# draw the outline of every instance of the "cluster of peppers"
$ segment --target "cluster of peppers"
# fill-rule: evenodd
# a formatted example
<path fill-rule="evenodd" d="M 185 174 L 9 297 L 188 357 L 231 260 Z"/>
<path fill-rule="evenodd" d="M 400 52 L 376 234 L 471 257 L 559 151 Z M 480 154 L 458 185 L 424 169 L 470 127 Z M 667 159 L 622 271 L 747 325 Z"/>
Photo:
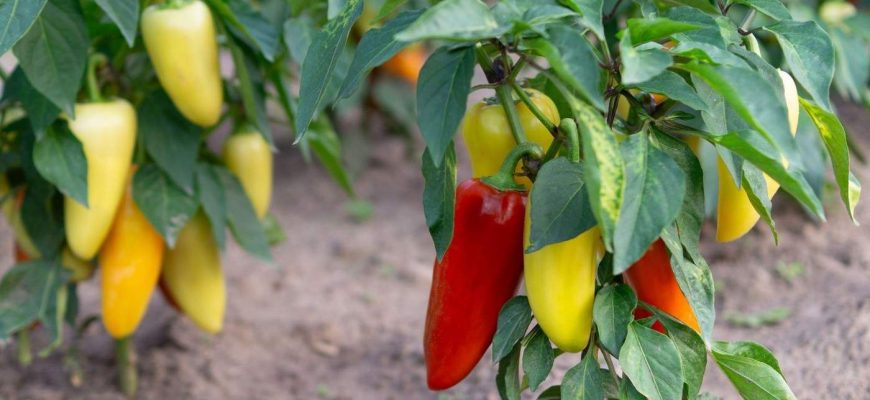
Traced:
<path fill-rule="evenodd" d="M 206 215 L 200 210 L 188 221 L 177 237 L 175 245 L 169 248 L 135 202 L 132 193 L 132 182 L 137 166 L 132 162 L 137 141 L 137 119 L 134 107 L 124 99 L 102 99 L 93 69 L 100 61 L 97 57 L 92 59 L 89 75 L 90 102 L 76 104 L 74 118 L 67 117 L 70 130 L 81 143 L 87 164 L 87 206 L 69 197 L 64 198 L 64 214 L 66 245 L 62 253 L 62 264 L 72 272 L 72 282 L 80 282 L 89 279 L 98 263 L 101 285 L 101 318 L 107 332 L 116 339 L 126 339 L 135 331 L 145 313 L 152 293 L 158 285 L 169 302 L 205 332 L 216 333 L 222 329 L 226 300 L 226 294 L 219 249 Z M 207 127 L 217 124 L 222 113 L 223 95 L 216 31 L 212 14 L 201 0 L 180 3 L 172 2 L 146 7 L 141 18 L 141 30 L 144 43 L 161 85 L 181 114 L 196 125 Z M 259 218 L 265 217 L 269 207 L 272 188 L 272 154 L 270 146 L 257 131 L 245 126 L 229 137 L 224 144 L 223 158 L 228 169 L 238 177 Z M 21 222 L 20 209 L 26 189 L 20 187 L 15 196 L 0 196 L 8 199 L 2 208 L 16 233 L 16 260 L 21 261 L 41 257 Z"/>
<path fill-rule="evenodd" d="M 553 343 L 564 352 L 579 352 L 586 347 L 590 338 L 597 266 L 604 252 L 598 228 L 594 227 L 571 239 L 527 253 L 530 231 L 530 208 L 527 193 L 533 183 L 521 173 L 520 161 L 534 149 L 548 148 L 553 139 L 550 131 L 524 102 L 516 102 L 517 116 L 532 145 L 516 145 L 502 104 L 482 102 L 472 106 L 464 117 L 462 135 L 470 156 L 473 178 L 460 184 L 456 191 L 453 238 L 442 259 L 435 262 L 424 333 L 424 347 L 428 386 L 433 390 L 444 390 L 462 381 L 473 369 L 487 350 L 495 332 L 500 309 L 516 292 L 522 278 L 532 311 L 539 325 Z M 698 321 L 673 272 L 667 248 L 659 238 L 623 275 L 623 280 L 636 292 L 638 299 L 671 315 L 700 333 Z M 738 239 L 760 220 L 744 189 L 738 187 L 720 161 L 720 180 L 717 239 L 724 242 Z M 524 89 L 531 102 L 552 125 L 560 120 L 558 110 L 550 98 L 534 89 Z M 796 131 L 798 106 L 795 85 L 788 73 L 781 72 L 792 135 Z M 774 195 L 778 187 L 772 179 L 766 177 L 769 197 Z M 646 310 L 637 308 L 634 317 L 641 319 L 652 315 Z M 579 150 L 570 149 L 572 162 L 579 162 Z M 656 323 L 653 328 L 663 332 L 662 324 Z"/>

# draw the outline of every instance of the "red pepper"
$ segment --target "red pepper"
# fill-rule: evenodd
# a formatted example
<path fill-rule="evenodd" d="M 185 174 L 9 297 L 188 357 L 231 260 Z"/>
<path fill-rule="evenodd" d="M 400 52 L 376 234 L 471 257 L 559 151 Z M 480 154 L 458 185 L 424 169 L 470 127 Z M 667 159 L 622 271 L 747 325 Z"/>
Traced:
<path fill-rule="evenodd" d="M 435 263 L 425 328 L 424 345 L 429 389 L 442 390 L 457 384 L 469 374 L 488 348 L 496 329 L 498 315 L 503 304 L 515 294 L 523 269 L 523 236 L 526 193 L 518 191 L 500 191 L 475 178 L 464 182 L 457 188 L 453 238 L 441 262 Z"/>
<path fill-rule="evenodd" d="M 643 256 L 623 274 L 626 283 L 633 288 L 637 295 L 639 300 L 647 303 L 671 315 L 696 331 L 700 332 L 700 328 L 695 315 L 688 301 L 680 288 L 672 270 L 670 262 L 670 256 L 663 241 L 659 239 L 655 241 Z M 634 311 L 635 318 L 640 319 L 650 316 L 650 312 L 638 306 Z M 652 327 L 660 332 L 664 333 L 664 329 L 660 322 L 656 322 Z"/>

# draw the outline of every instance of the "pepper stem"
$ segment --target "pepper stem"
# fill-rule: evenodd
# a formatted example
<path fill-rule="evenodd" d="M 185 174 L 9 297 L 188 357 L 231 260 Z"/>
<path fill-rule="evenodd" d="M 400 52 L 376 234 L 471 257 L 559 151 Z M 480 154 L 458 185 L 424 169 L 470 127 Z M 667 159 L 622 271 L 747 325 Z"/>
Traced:
<path fill-rule="evenodd" d="M 116 357 L 116 366 L 119 376 L 119 384 L 122 391 L 127 398 L 133 398 L 137 390 L 137 374 L 134 350 L 132 346 L 130 336 L 121 339 L 117 339 L 115 343 Z"/>
<path fill-rule="evenodd" d="M 99 83 L 96 74 L 97 68 L 107 62 L 107 57 L 101 53 L 93 53 L 88 60 L 87 79 L 87 91 L 92 102 L 99 102 L 103 101 L 100 91 Z"/>
<path fill-rule="evenodd" d="M 32 357 L 30 341 L 30 335 L 27 327 L 17 333 L 17 350 L 18 359 L 19 363 L 23 366 L 29 366 L 32 362 Z"/>
<path fill-rule="evenodd" d="M 543 113 L 539 107 L 535 104 L 527 93 L 515 82 L 511 82 L 511 87 L 518 97 L 555 138 L 556 134 L 556 127 Z"/>
<path fill-rule="evenodd" d="M 581 149 L 578 130 L 576 122 L 572 119 L 568 118 L 563 118 L 560 124 L 560 130 L 564 132 L 567 138 L 570 162 L 579 163 L 580 159 Z"/>
<path fill-rule="evenodd" d="M 482 178 L 481 181 L 490 186 L 503 191 L 524 191 L 525 187 L 519 184 L 514 181 L 514 172 L 519 162 L 526 156 L 536 159 L 540 159 L 544 154 L 540 146 L 534 143 L 524 143 L 517 146 L 508 154 L 497 173 L 491 176 Z"/>

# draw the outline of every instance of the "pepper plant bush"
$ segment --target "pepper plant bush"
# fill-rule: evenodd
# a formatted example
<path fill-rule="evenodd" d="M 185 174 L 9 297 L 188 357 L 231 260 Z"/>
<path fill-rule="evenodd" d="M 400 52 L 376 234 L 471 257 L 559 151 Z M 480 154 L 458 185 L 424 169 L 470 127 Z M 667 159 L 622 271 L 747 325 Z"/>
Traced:
<path fill-rule="evenodd" d="M 741 225 L 719 239 L 735 240 L 762 219 L 777 237 L 769 200 L 780 187 L 818 219 L 825 220 L 819 187 L 810 180 L 824 174 L 829 165 L 815 162 L 821 152 L 829 162 L 842 202 L 851 216 L 860 194 L 860 185 L 851 172 L 846 132 L 834 112 L 828 92 L 838 63 L 831 38 L 815 20 L 796 19 L 780 1 L 738 1 L 676 0 L 667 2 L 582 0 L 514 1 L 445 0 L 424 9 L 400 11 L 402 1 L 386 1 L 379 15 L 395 15 L 362 38 L 337 97 L 328 90 L 349 29 L 362 12 L 363 2 L 349 0 L 311 44 L 315 48 L 302 65 L 300 102 L 295 121 L 297 140 L 303 140 L 317 110 L 350 94 L 358 77 L 410 44 L 425 41 L 437 46 L 421 70 L 417 91 L 417 120 L 426 148 L 421 165 L 425 180 L 424 211 L 437 254 L 424 342 L 430 388 L 444 389 L 459 382 L 481 357 L 480 337 L 492 338 L 492 361 L 499 365 L 495 383 L 502 398 L 518 399 L 527 388 L 543 398 L 697 398 L 709 359 L 723 371 L 744 399 L 795 399 L 774 355 L 758 342 L 719 342 L 715 337 L 714 281 L 699 248 L 701 226 L 711 199 L 720 225 Z M 523 251 L 526 294 L 507 301 L 497 316 L 489 306 L 507 286 L 516 286 L 516 250 L 515 207 L 505 192 L 526 196 L 524 179 L 529 187 Z M 475 167 L 504 160 L 500 170 L 485 172 L 456 189 L 455 136 L 460 129 Z M 542 388 L 556 357 L 565 352 L 582 352 L 581 361 L 566 373 L 560 385 Z M 503 108 L 483 119 L 477 105 L 466 114 L 468 95 L 478 89 L 495 95 L 486 103 Z M 536 97 L 549 97 L 561 119 L 551 120 Z M 538 140 L 527 131 L 544 127 L 551 136 Z M 478 66 L 488 83 L 471 86 Z M 516 147 L 509 153 L 499 147 L 506 137 Z M 503 230 L 479 225 L 496 222 L 506 225 Z"/>

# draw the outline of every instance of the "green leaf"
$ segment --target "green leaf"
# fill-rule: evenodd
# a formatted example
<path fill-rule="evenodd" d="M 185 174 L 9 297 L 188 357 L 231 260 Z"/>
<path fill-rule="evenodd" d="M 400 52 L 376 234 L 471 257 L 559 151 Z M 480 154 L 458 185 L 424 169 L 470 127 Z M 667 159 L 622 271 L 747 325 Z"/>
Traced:
<path fill-rule="evenodd" d="M 673 62 L 672 58 L 669 53 L 665 51 L 656 43 L 651 43 L 636 47 L 632 46 L 629 38 L 630 34 L 625 34 L 620 42 L 620 53 L 623 66 L 622 77 L 622 84 L 629 85 L 642 82 L 652 79 L 667 69 Z"/>
<path fill-rule="evenodd" d="M 696 93 L 695 89 L 684 80 L 680 75 L 670 71 L 666 70 L 649 80 L 628 86 L 637 88 L 647 92 L 661 94 L 669 98 L 682 103 L 696 110 L 701 111 L 707 110 L 707 105 L 701 97 Z"/>
<path fill-rule="evenodd" d="M 309 133 L 304 139 L 303 144 L 311 148 L 316 156 L 327 172 L 340 187 L 351 197 L 356 196 L 353 187 L 353 183 L 342 161 L 341 154 L 342 154 L 341 143 L 331 123 L 327 118 L 320 118 L 313 122 L 310 128 Z"/>
<path fill-rule="evenodd" d="M 565 158 L 558 158 L 547 163 L 540 169 L 530 195 L 529 201 L 531 226 L 530 231 L 530 243 L 524 252 L 531 253 L 551 244 L 571 239 L 591 228 L 597 224 L 592 211 L 590 201 L 583 179 L 583 170 L 581 166 L 572 162 Z"/>
<path fill-rule="evenodd" d="M 633 135 L 622 143 L 622 155 L 625 162 L 625 177 L 624 200 L 615 229 L 614 240 L 614 274 L 622 273 L 643 255 L 649 247 L 660 235 L 663 229 L 672 223 L 681 209 L 686 188 L 685 175 L 677 163 L 660 150 L 650 146 L 645 134 Z"/>
<path fill-rule="evenodd" d="M 284 23 L 284 41 L 290 55 L 299 65 L 303 65 L 307 51 L 311 44 L 314 36 L 318 33 L 313 22 L 306 14 L 298 17 L 289 19 Z"/>
<path fill-rule="evenodd" d="M 619 361 L 625 375 L 629 377 L 640 393 L 652 400 L 680 400 L 682 393 L 682 378 L 680 356 L 675 344 L 670 338 L 642 325 L 636 321 L 629 324 L 627 336 L 620 353 Z"/>
<path fill-rule="evenodd" d="M 269 20 L 258 11 L 252 7 L 251 3 L 247 1 L 237 0 L 230 0 L 226 3 L 234 16 L 230 21 L 231 26 L 241 31 L 245 37 L 254 42 L 267 61 L 273 61 L 279 47 L 281 34 L 280 30 L 280 26 L 277 27 L 269 22 Z"/>
<path fill-rule="evenodd" d="M 30 325 L 34 321 L 42 319 L 50 308 L 56 304 L 56 294 L 59 288 L 66 283 L 67 273 L 59 263 L 43 259 L 17 264 L 5 273 L 0 281 L 0 339 L 7 339 L 15 332 Z"/>
<path fill-rule="evenodd" d="M 636 45 L 665 38 L 676 33 L 691 31 L 702 27 L 699 25 L 661 17 L 651 19 L 643 18 L 631 18 L 627 20 L 628 34 L 630 34 L 632 44 Z"/>
<path fill-rule="evenodd" d="M 196 165 L 196 192 L 197 198 L 209 220 L 213 236 L 220 249 L 225 249 L 225 237 L 227 208 L 225 195 L 225 191 L 218 173 L 218 167 L 212 164 L 201 162 Z"/>
<path fill-rule="evenodd" d="M 593 311 L 593 317 L 602 346 L 610 353 L 618 357 L 620 349 L 626 337 L 628 324 L 635 318 L 632 313 L 637 305 L 637 298 L 632 289 L 623 284 L 605 286 L 595 296 Z"/>
<path fill-rule="evenodd" d="M 561 389 L 561 385 L 555 385 L 549 387 L 540 394 L 537 398 L 537 400 L 562 400 Z"/>
<path fill-rule="evenodd" d="M 162 236 L 170 248 L 174 247 L 177 235 L 196 211 L 198 207 L 198 202 L 176 185 L 154 164 L 143 164 L 135 173 L 133 181 L 133 197 L 136 203 L 151 224 Z"/>
<path fill-rule="evenodd" d="M 719 14 L 720 12 L 714 1 L 710 0 L 668 0 L 667 3 L 683 4 L 702 11 L 709 14 Z M 678 7 L 681 8 L 688 8 L 686 7 Z"/>
<path fill-rule="evenodd" d="M 662 133 L 655 128 L 652 143 L 665 153 L 679 165 L 685 176 L 685 185 L 686 191 L 681 209 L 675 221 L 676 225 L 680 234 L 680 240 L 689 250 L 691 255 L 700 255 L 699 246 L 700 234 L 705 215 L 704 172 L 698 158 L 690 147 L 683 141 Z"/>
<path fill-rule="evenodd" d="M 21 210 L 21 217 L 25 228 L 44 258 L 49 258 L 58 253 L 65 238 L 63 207 L 63 202 L 62 198 L 52 185 L 40 178 L 36 180 L 28 174 L 27 179 L 28 187 Z"/>
<path fill-rule="evenodd" d="M 754 209 L 771 229 L 775 242 L 778 243 L 779 238 L 771 212 L 772 204 L 768 196 L 768 189 L 765 177 L 761 171 L 756 167 L 748 163 L 742 163 L 742 183 L 741 187 L 745 190 L 749 200 Z"/>
<path fill-rule="evenodd" d="M 176 108 L 164 91 L 157 90 L 148 94 L 140 104 L 137 111 L 137 131 L 148 153 L 159 167 L 170 177 L 175 184 L 189 194 L 193 192 L 193 183 L 196 163 L 200 145 L 200 135 L 201 129 L 187 120 Z"/>
<path fill-rule="evenodd" d="M 783 100 L 776 92 L 769 82 L 758 73 L 752 70 L 722 65 L 718 66 L 690 63 L 676 66 L 685 70 L 700 78 L 710 86 L 715 92 L 719 93 L 734 110 L 742 118 L 754 129 L 759 132 L 771 143 L 780 148 L 790 148 L 789 143 L 793 142 L 793 138 L 789 131 L 785 106 Z M 713 132 L 719 134 L 725 132 Z"/>
<path fill-rule="evenodd" d="M 673 341 L 678 351 L 680 357 L 683 382 L 685 383 L 688 394 L 688 398 L 695 398 L 700 391 L 706 369 L 707 357 L 707 351 L 705 343 L 702 337 L 695 331 L 681 322 L 675 319 L 666 313 L 651 306 L 651 310 L 666 329 L 668 335 Z"/>
<path fill-rule="evenodd" d="M 49 0 L 31 28 L 14 47 L 14 53 L 29 81 L 37 90 L 70 116 L 74 117 L 74 104 L 85 71 L 89 41 L 84 19 L 77 0 Z"/>
<path fill-rule="evenodd" d="M 765 29 L 775 34 L 793 75 L 803 88 L 809 92 L 814 101 L 826 110 L 832 110 L 829 95 L 829 88 L 834 74 L 834 55 L 833 46 L 827 33 L 814 21 L 803 22 L 787 21 L 782 21 L 776 24 L 765 27 Z"/>
<path fill-rule="evenodd" d="M 407 28 L 394 36 L 396 40 L 406 42 L 420 41 L 427 39 L 437 39 L 467 41 L 475 41 L 497 37 L 499 25 L 489 7 L 480 0 L 445 0 L 430 8 L 412 24 Z"/>
<path fill-rule="evenodd" d="M 385 0 L 378 13 L 373 20 L 373 22 L 379 21 L 385 18 L 391 14 L 408 1 L 406 0 Z"/>
<path fill-rule="evenodd" d="M 231 232 L 237 243 L 247 252 L 264 261 L 272 263 L 273 259 L 266 235 L 249 199 L 237 178 L 229 171 L 223 168 L 215 168 L 225 191 L 226 205 L 226 219 Z"/>
<path fill-rule="evenodd" d="M 539 327 L 530 333 L 531 338 L 525 348 L 522 359 L 522 367 L 526 377 L 528 378 L 529 386 L 532 391 L 537 390 L 538 386 L 546 379 L 553 366 L 555 358 L 555 354 L 548 338 Z"/>
<path fill-rule="evenodd" d="M 499 313 L 497 325 L 497 329 L 492 342 L 492 348 L 493 362 L 499 362 L 509 355 L 514 347 L 524 336 L 532 319 L 531 309 L 526 296 L 515 296 L 506 302 Z"/>
<path fill-rule="evenodd" d="M 865 43 L 860 37 L 851 35 L 838 28 L 834 28 L 830 30 L 832 43 L 835 49 L 836 63 L 836 70 L 834 76 L 834 83 L 840 95 L 855 102 L 860 102 L 870 76 L 870 55 L 866 50 Z M 866 23 L 870 24 L 870 18 Z"/>
<path fill-rule="evenodd" d="M 697 248 L 692 249 L 683 244 L 686 240 L 682 238 L 682 232 L 678 233 L 674 227 L 670 227 L 663 232 L 662 238 L 671 256 L 670 261 L 672 271 L 679 286 L 689 303 L 701 329 L 701 334 L 705 341 L 709 342 L 712 338 L 713 328 L 715 320 L 715 290 L 713 277 L 708 264 L 701 256 Z M 684 257 L 684 249 L 691 255 L 692 259 Z"/>
<path fill-rule="evenodd" d="M 783 377 L 769 362 L 768 356 L 773 357 L 769 354 L 755 353 L 755 349 L 748 349 L 743 346 L 738 346 L 738 353 L 732 353 L 727 344 L 716 343 L 712 350 L 713 358 L 743 398 L 747 400 L 791 400 L 796 398 Z M 757 356 L 762 356 L 762 360 L 756 359 Z"/>
<path fill-rule="evenodd" d="M 566 99 L 569 103 L 575 118 L 579 122 L 584 158 L 584 177 L 593 211 L 601 229 L 604 242 L 607 249 L 612 251 L 615 226 L 618 219 L 623 199 L 623 188 L 625 176 L 624 163 L 614 135 L 608 127 L 599 112 L 590 106 L 572 97 Z"/>
<path fill-rule="evenodd" d="M 415 21 L 422 14 L 422 10 L 404 11 L 389 21 L 381 28 L 369 30 L 361 39 L 356 49 L 353 60 L 349 68 L 340 90 L 340 98 L 350 97 L 359 86 L 361 80 L 371 69 L 382 64 L 390 59 L 405 47 L 407 43 L 395 40 L 393 35 L 403 30 Z"/>
<path fill-rule="evenodd" d="M 68 292 L 68 288 L 73 285 L 66 284 L 69 278 L 70 272 L 64 269 L 60 273 L 61 275 L 58 280 L 60 284 L 57 290 L 51 293 L 48 302 L 48 307 L 40 318 L 44 331 L 48 334 L 49 342 L 44 348 L 39 351 L 40 357 L 46 357 L 61 345 L 63 338 L 64 318 L 67 311 Z"/>
<path fill-rule="evenodd" d="M 345 46 L 350 30 L 354 23 L 358 19 L 363 7 L 363 0 L 350 0 L 340 14 L 329 21 L 322 31 L 317 33 L 307 51 L 305 59 L 301 69 L 299 104 L 295 124 L 296 137 L 294 143 L 299 143 L 304 136 L 311 122 L 322 103 L 334 100 L 325 97 L 333 72 Z"/>
<path fill-rule="evenodd" d="M 452 50 L 442 46 L 430 56 L 420 71 L 420 77 L 416 92 L 418 125 L 435 167 L 440 166 L 465 112 L 475 65 L 474 51 L 473 46 Z"/>
<path fill-rule="evenodd" d="M 603 94 L 603 72 L 598 64 L 598 59 L 592 47 L 580 31 L 563 25 L 556 25 L 547 30 L 550 39 L 532 39 L 523 43 L 524 48 L 530 49 L 546 58 L 553 70 L 560 79 L 600 110 L 605 110 Z"/>
<path fill-rule="evenodd" d="M 139 18 L 139 2 L 127 0 L 94 0 L 100 6 L 113 22 L 117 25 L 129 46 L 133 47 L 137 33 Z"/>
<path fill-rule="evenodd" d="M 584 26 L 588 27 L 599 39 L 604 39 L 605 37 L 603 25 L 603 16 L 602 11 L 604 0 L 560 0 L 560 2 L 564 4 L 576 12 L 582 14 L 580 19 Z"/>
<path fill-rule="evenodd" d="M 762 345 L 754 342 L 744 341 L 732 342 L 718 341 L 713 343 L 712 350 L 718 353 L 744 357 L 765 363 L 775 370 L 777 373 L 782 374 L 781 368 L 773 353 Z"/>
<path fill-rule="evenodd" d="M 562 399 L 581 400 L 598 400 L 604 398 L 604 383 L 605 377 L 600 368 L 598 363 L 592 355 L 587 353 L 579 363 L 566 372 L 561 384 Z"/>
<path fill-rule="evenodd" d="M 619 388 L 619 400 L 646 400 L 647 398 L 638 392 L 638 391 L 629 379 L 624 379 L 622 383 Z"/>
<path fill-rule="evenodd" d="M 84 206 L 88 207 L 88 167 L 82 145 L 79 141 L 65 125 L 60 125 L 47 130 L 46 134 L 34 143 L 33 160 L 37 169 L 44 178 L 55 185 L 63 194 L 72 198 Z"/>
<path fill-rule="evenodd" d="M 753 8 L 778 21 L 781 20 L 790 20 L 791 16 L 789 11 L 780 0 L 733 0 L 733 3 L 740 4 Z"/>
<path fill-rule="evenodd" d="M 5 0 L 0 3 L 0 54 L 5 54 L 30 28 L 36 20 L 46 3 L 46 0 Z"/>
<path fill-rule="evenodd" d="M 453 237 L 456 178 L 456 158 L 454 148 L 451 142 L 444 159 L 440 166 L 435 165 L 428 147 L 422 156 L 422 174 L 424 178 L 423 206 L 426 222 L 436 250 L 436 258 L 439 262 L 446 252 Z"/>
<path fill-rule="evenodd" d="M 519 375 L 520 353 L 521 347 L 518 342 L 506 357 L 500 360 L 496 380 L 497 389 L 502 400 L 520 400 L 520 394 L 521 392 Z"/>
<path fill-rule="evenodd" d="M 230 40 L 228 42 L 236 71 L 238 77 L 244 111 L 245 115 L 249 121 L 253 122 L 259 132 L 270 146 L 274 146 L 270 123 L 268 119 L 265 102 L 266 95 L 262 76 L 258 67 L 252 56 L 245 51 L 236 43 Z"/>
<path fill-rule="evenodd" d="M 849 151 L 847 137 L 844 129 L 838 118 L 833 114 L 802 98 L 799 98 L 800 104 L 810 117 L 817 129 L 830 157 L 836 181 L 840 189 L 840 196 L 852 219 L 856 223 L 854 210 L 859 200 L 861 192 L 860 184 L 850 171 Z"/>
<path fill-rule="evenodd" d="M 44 134 L 45 129 L 55 121 L 60 113 L 60 109 L 33 87 L 27 79 L 21 68 L 16 68 L 6 81 L 3 92 L 3 101 L 10 100 L 19 100 L 26 112 L 32 128 L 38 137 Z"/>

